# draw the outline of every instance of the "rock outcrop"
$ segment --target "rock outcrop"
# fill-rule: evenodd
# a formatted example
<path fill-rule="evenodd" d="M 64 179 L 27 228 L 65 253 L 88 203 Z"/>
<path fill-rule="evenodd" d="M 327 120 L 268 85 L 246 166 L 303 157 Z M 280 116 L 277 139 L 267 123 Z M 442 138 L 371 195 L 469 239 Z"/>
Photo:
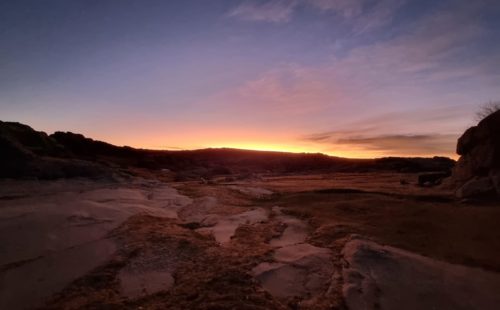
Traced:
<path fill-rule="evenodd" d="M 57 141 L 43 132 L 37 131 L 26 125 L 14 122 L 4 122 L 0 121 L 0 178 L 26 178 L 53 179 L 71 177 L 99 177 L 107 174 L 106 169 L 98 164 L 76 158 L 62 145 Z"/>
<path fill-rule="evenodd" d="M 15 122 L 4 122 L 0 121 L 0 146 L 2 150 L 0 154 L 0 159 L 8 159 L 31 158 L 35 156 L 60 156 L 65 154 L 64 148 L 55 141 L 49 137 L 46 133 L 37 131 L 26 125 Z"/>
<path fill-rule="evenodd" d="M 457 194 L 458 198 L 470 198 L 474 197 L 479 198 L 491 196 L 495 196 L 500 197 L 500 110 L 486 117 L 477 124 L 479 125 L 469 128 L 459 139 L 457 145 L 457 153 L 461 156 L 453 172 L 453 180 L 458 183 Z"/>

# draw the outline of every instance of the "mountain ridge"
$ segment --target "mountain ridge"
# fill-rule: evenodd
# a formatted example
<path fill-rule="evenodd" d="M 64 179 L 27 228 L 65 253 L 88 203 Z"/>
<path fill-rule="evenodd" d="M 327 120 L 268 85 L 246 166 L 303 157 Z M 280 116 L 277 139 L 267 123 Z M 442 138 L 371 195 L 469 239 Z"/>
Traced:
<path fill-rule="evenodd" d="M 110 174 L 114 168 L 126 169 L 133 167 L 154 170 L 170 170 L 181 176 L 180 179 L 189 179 L 201 177 L 209 178 L 215 175 L 250 173 L 308 173 L 317 171 L 326 172 L 344 171 L 349 172 L 382 171 L 415 172 L 450 170 L 456 162 L 446 157 L 423 158 L 419 157 L 391 157 L 368 159 L 355 159 L 332 156 L 321 153 L 300 153 L 250 150 L 231 148 L 211 148 L 192 150 L 152 150 L 135 148 L 127 146 L 118 146 L 105 142 L 96 140 L 77 133 L 58 131 L 51 134 L 36 130 L 27 125 L 16 122 L 0 122 L 0 147 L 3 151 L 0 155 L 0 177 L 27 177 L 50 178 L 88 176 L 97 176 L 101 174 Z"/>

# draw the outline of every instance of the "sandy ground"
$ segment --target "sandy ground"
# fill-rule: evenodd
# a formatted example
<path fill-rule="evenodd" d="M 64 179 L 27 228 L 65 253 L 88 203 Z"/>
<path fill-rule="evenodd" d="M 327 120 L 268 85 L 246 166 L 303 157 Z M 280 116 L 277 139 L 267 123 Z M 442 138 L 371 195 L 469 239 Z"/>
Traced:
<path fill-rule="evenodd" d="M 165 183 L 157 180 L 136 178 L 125 182 L 100 182 L 84 180 L 62 181 L 2 181 L 0 185 L 0 309 L 79 309 L 84 308 L 151 309 L 379 309 L 423 309 L 494 309 L 500 302 L 496 293 L 500 291 L 500 230 L 497 224 L 500 217 L 500 209 L 495 205 L 464 204 L 452 200 L 450 191 L 443 188 L 424 189 L 414 186 L 415 175 L 378 174 L 276 176 L 241 182 L 202 184 L 197 182 Z M 401 185 L 400 179 L 408 180 L 410 185 Z"/>

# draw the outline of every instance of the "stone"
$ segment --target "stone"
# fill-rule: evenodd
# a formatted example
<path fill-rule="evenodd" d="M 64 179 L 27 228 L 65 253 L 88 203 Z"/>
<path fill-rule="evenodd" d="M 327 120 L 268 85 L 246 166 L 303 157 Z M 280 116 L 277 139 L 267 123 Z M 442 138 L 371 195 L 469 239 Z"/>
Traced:
<path fill-rule="evenodd" d="M 462 199 L 467 198 L 480 198 L 488 196 L 495 193 L 495 189 L 494 185 L 492 181 L 489 177 L 475 177 L 464 184 L 458 189 L 456 193 L 457 197 Z"/>
<path fill-rule="evenodd" d="M 418 185 L 421 186 L 432 186 L 439 185 L 442 181 L 445 178 L 450 176 L 452 174 L 449 172 L 434 172 L 432 173 L 428 173 L 420 174 L 418 177 Z"/>

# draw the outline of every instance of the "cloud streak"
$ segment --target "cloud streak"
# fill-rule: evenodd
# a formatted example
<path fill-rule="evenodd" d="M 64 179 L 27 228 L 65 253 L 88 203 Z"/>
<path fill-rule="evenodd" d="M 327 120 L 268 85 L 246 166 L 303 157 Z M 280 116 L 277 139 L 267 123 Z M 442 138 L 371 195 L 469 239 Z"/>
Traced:
<path fill-rule="evenodd" d="M 315 133 L 303 136 L 300 139 L 323 147 L 333 153 L 337 150 L 355 150 L 359 153 L 378 154 L 382 156 L 417 156 L 443 155 L 453 157 L 457 139 L 461 131 L 449 126 L 449 122 L 469 114 L 466 106 L 445 106 L 427 110 L 412 110 L 393 112 L 340 124 L 336 128 L 329 131 Z M 429 132 L 429 127 L 438 132 Z"/>
<path fill-rule="evenodd" d="M 375 2 L 367 0 L 304 0 L 303 3 L 311 6 L 324 12 L 332 12 L 343 17 L 343 18 L 352 22 L 354 34 L 359 34 L 371 31 L 379 28 L 391 22 L 395 14 L 407 1 L 405 0 L 380 0 Z"/>
<path fill-rule="evenodd" d="M 272 0 L 263 3 L 249 2 L 245 2 L 230 11 L 228 15 L 246 21 L 261 21 L 277 23 L 281 23 L 289 21 L 295 8 L 298 3 L 294 0 Z"/>
<path fill-rule="evenodd" d="M 262 74 L 257 78 L 246 82 L 236 88 L 219 93 L 208 99 L 212 106 L 231 114 L 240 113 L 254 117 L 275 118 L 285 117 L 289 119 L 297 117 L 299 118 L 318 113 L 329 105 L 338 100 L 340 96 L 335 89 L 335 85 L 332 85 L 314 70 L 290 64 L 277 67 Z"/>
<path fill-rule="evenodd" d="M 395 12 L 407 1 L 403 0 L 380 0 L 374 3 L 368 0 L 269 0 L 264 2 L 246 1 L 229 11 L 228 16 L 246 21 L 252 21 L 278 23 L 283 23 L 291 21 L 294 13 L 302 8 L 313 8 L 319 12 L 328 13 L 341 17 L 352 24 L 353 33 L 358 34 L 364 33 L 381 27 L 391 22 Z"/>
<path fill-rule="evenodd" d="M 338 139 L 335 144 L 338 145 L 347 145 L 353 147 L 360 147 L 369 151 L 374 151 L 390 155 L 427 155 L 431 154 L 446 155 L 450 155 L 450 151 L 455 147 L 456 141 L 456 135 L 426 134 L 410 134 L 406 135 L 391 135 L 369 136 L 347 137 Z"/>
<path fill-rule="evenodd" d="M 339 132 L 320 133 L 307 136 L 304 138 L 311 142 L 325 145 L 329 150 L 333 152 L 346 149 L 351 150 L 356 150 L 361 153 L 378 154 L 381 156 L 417 156 L 444 155 L 453 157 L 458 135 L 452 134 L 438 134 L 434 133 L 424 134 L 387 134 L 375 135 L 367 133 L 367 131 L 360 131 L 360 133 L 339 131 Z"/>
<path fill-rule="evenodd" d="M 333 11 L 342 15 L 347 18 L 360 16 L 363 11 L 363 2 L 367 2 L 362 0 L 304 0 L 304 3 L 312 6 L 322 11 Z"/>

